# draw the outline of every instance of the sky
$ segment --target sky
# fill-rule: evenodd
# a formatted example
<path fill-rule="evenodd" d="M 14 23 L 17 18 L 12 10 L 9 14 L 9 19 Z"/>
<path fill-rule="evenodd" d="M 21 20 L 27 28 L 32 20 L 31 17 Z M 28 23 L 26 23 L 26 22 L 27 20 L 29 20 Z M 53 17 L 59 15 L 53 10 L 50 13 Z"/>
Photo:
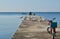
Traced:
<path fill-rule="evenodd" d="M 31 12 L 29 11 L 34 12 L 60 12 L 60 0 L 0 0 L 0 12 Z"/>

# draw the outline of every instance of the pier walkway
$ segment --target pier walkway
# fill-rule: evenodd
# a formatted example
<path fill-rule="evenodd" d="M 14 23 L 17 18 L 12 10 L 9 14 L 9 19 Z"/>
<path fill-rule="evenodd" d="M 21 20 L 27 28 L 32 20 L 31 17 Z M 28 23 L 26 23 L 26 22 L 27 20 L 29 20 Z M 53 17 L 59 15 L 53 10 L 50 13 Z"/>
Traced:
<path fill-rule="evenodd" d="M 36 16 L 26 16 L 22 23 L 21 22 L 21 26 L 20 24 L 17 30 L 13 36 L 12 39 L 52 39 L 51 35 L 48 33 L 47 32 L 47 28 L 48 24 L 47 26 L 47 20 L 42 17 Z M 58 35 L 54 38 L 56 39 L 60 39 L 60 29 L 58 27 L 57 31 L 56 35 Z"/>

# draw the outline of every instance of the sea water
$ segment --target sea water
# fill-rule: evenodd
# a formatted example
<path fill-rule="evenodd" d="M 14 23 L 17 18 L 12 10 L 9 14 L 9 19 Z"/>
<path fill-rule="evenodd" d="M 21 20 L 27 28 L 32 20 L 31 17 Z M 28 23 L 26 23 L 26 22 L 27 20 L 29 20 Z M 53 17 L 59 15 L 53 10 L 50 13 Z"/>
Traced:
<path fill-rule="evenodd" d="M 25 17 L 25 15 L 19 14 L 21 15 L 17 14 L 19 15 L 13 14 L 14 15 L 10 14 L 0 14 L 0 39 L 11 39 L 19 26 L 24 18 L 20 18 L 21 16 Z"/>
<path fill-rule="evenodd" d="M 22 13 L 24 12 L 0 12 L 0 39 L 11 39 L 19 26 L 23 20 L 24 18 L 24 17 L 28 15 L 28 12 Z M 55 18 L 57 18 L 54 20 L 58 22 L 58 25 L 60 25 L 60 12 L 33 12 L 34 15 L 34 13 L 38 16 L 44 17 L 44 18 L 52 20 L 50 19 Z M 23 18 L 19 18 L 22 17 L 23 17 Z"/>

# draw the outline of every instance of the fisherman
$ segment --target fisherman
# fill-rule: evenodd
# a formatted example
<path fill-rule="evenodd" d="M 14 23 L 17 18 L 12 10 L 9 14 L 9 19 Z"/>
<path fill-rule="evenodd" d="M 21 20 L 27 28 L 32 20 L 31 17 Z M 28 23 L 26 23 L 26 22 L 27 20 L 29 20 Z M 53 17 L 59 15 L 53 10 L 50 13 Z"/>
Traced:
<path fill-rule="evenodd" d="M 29 18 L 31 22 L 32 19 L 32 12 L 29 12 Z"/>
<path fill-rule="evenodd" d="M 32 12 L 29 12 L 29 15 L 32 15 Z"/>

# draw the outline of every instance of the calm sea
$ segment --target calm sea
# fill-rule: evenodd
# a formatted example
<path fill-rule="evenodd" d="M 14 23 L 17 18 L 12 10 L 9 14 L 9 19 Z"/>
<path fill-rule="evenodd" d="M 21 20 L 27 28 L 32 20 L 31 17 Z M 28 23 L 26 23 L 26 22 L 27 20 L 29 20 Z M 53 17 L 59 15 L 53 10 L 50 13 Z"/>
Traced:
<path fill-rule="evenodd" d="M 24 18 L 24 17 L 28 15 L 28 12 L 0 12 L 0 39 L 11 39 L 19 26 Z M 57 21 L 59 26 L 60 24 L 60 12 L 33 12 L 34 15 L 34 13 L 38 16 L 44 17 L 44 18 L 52 20 L 50 19 L 55 18 L 57 18 L 53 21 Z M 22 19 L 19 17 L 23 16 L 23 18 Z"/>

